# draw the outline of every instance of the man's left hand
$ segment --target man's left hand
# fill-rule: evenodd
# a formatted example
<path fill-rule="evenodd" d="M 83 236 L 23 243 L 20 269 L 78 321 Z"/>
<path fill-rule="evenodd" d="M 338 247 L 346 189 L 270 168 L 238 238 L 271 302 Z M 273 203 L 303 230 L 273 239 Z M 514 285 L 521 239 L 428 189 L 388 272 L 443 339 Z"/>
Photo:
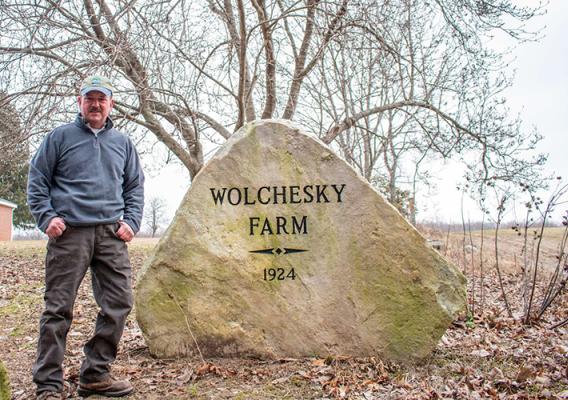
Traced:
<path fill-rule="evenodd" d="M 132 240 L 134 236 L 134 233 L 130 226 L 125 222 L 123 221 L 119 221 L 120 226 L 117 232 L 116 233 L 117 237 L 125 242 L 128 242 Z"/>

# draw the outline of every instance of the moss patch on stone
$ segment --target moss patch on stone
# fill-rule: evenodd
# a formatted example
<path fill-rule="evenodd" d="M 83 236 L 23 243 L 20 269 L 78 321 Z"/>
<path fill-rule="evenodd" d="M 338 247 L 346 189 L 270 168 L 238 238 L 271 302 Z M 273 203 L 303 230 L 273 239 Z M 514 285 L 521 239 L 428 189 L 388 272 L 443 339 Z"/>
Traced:
<path fill-rule="evenodd" d="M 11 392 L 8 373 L 2 361 L 0 359 L 0 400 L 10 400 L 11 398 Z"/>

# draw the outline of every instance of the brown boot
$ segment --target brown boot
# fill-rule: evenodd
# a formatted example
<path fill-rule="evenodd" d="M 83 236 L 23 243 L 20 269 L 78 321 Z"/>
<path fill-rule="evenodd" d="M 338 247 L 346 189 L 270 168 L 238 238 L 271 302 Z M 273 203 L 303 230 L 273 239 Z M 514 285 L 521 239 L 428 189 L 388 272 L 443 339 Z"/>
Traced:
<path fill-rule="evenodd" d="M 62 399 L 61 394 L 60 392 L 48 391 L 44 391 L 36 395 L 36 400 L 60 400 Z"/>
<path fill-rule="evenodd" d="M 134 389 L 128 380 L 116 380 L 111 377 L 109 377 L 102 381 L 91 383 L 79 383 L 78 394 L 83 397 L 87 397 L 93 395 L 100 395 L 108 397 L 121 397 L 130 394 Z"/>

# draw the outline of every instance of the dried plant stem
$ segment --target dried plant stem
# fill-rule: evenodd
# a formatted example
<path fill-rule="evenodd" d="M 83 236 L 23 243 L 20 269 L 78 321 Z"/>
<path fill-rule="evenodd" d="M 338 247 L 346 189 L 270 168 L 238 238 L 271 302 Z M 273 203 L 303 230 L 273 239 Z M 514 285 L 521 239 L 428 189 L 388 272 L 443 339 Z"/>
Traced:
<path fill-rule="evenodd" d="M 471 285 L 472 289 L 471 294 L 471 311 L 472 317 L 475 313 L 475 284 L 476 286 L 475 271 L 474 248 L 471 225 L 471 222 L 468 218 L 468 234 L 471 251 L 470 254 L 471 276 Z"/>
<path fill-rule="evenodd" d="M 177 300 L 172 294 L 168 293 L 168 297 L 170 297 L 175 303 L 180 310 L 184 317 L 185 323 L 188 330 L 195 344 L 203 364 L 206 364 L 206 362 L 201 351 L 197 341 L 193 333 L 188 320 L 187 315 Z"/>
<path fill-rule="evenodd" d="M 527 325 L 530 321 L 530 317 L 536 284 L 540 258 L 540 250 L 542 242 L 544 232 L 544 228 L 546 223 L 546 218 L 549 212 L 548 206 L 544 216 L 540 227 L 540 231 L 538 236 L 536 252 L 536 256 L 534 264 L 530 295 L 529 296 L 529 300 L 524 321 Z"/>
<path fill-rule="evenodd" d="M 464 213 L 464 203 L 463 205 L 464 198 L 464 194 L 462 191 L 461 202 L 461 218 L 463 234 L 462 241 L 462 248 L 463 270 L 463 274 L 467 277 L 467 259 L 465 247 L 466 245 L 466 227 Z M 471 310 L 469 295 L 466 290 L 466 307 L 467 315 L 473 315 L 472 308 Z"/>
<path fill-rule="evenodd" d="M 553 330 L 564 326 L 568 324 L 568 318 L 567 318 L 562 321 L 550 327 L 551 330 Z"/>
<path fill-rule="evenodd" d="M 558 261 L 554 272 L 549 281 L 540 309 L 536 318 L 540 319 L 544 313 L 566 286 L 566 278 L 557 283 L 560 278 L 562 269 L 567 265 L 567 261 L 568 255 L 565 251 L 568 240 L 568 225 L 564 230 L 559 249 Z"/>
<path fill-rule="evenodd" d="M 512 318 L 513 316 L 511 309 L 508 302 L 506 293 L 504 288 L 503 281 L 500 269 L 499 262 L 498 238 L 499 230 L 501 224 L 504 208 L 504 204 L 506 200 L 506 196 L 503 196 L 500 202 L 498 209 L 498 214 L 497 221 L 495 229 L 494 243 L 495 255 L 495 265 L 498 276 L 499 283 L 502 294 L 508 315 Z"/>
<path fill-rule="evenodd" d="M 462 241 L 462 250 L 463 266 L 462 270 L 463 274 L 467 276 L 466 259 L 465 243 L 466 237 L 466 229 L 464 213 L 464 193 L 462 193 L 461 200 L 461 218 L 463 234 Z"/>
<path fill-rule="evenodd" d="M 480 255 L 480 280 L 479 284 L 480 288 L 480 301 L 481 313 L 485 312 L 484 311 L 485 298 L 484 283 L 484 261 L 483 256 L 484 248 L 485 226 L 484 224 L 485 220 L 485 214 L 483 214 L 481 225 L 480 249 L 479 253 Z"/>

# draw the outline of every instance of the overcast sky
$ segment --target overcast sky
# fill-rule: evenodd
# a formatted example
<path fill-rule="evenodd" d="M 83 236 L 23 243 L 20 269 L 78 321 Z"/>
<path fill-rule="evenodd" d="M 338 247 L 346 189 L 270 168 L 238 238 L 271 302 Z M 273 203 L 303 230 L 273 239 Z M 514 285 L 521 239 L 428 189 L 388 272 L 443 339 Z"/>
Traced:
<path fill-rule="evenodd" d="M 520 111 L 524 121 L 537 127 L 539 131 L 544 137 L 541 150 L 549 154 L 549 168 L 568 180 L 568 158 L 566 154 L 568 147 L 568 130 L 566 120 L 568 113 L 568 0 L 550 0 L 547 14 L 537 20 L 542 20 L 544 38 L 539 43 L 528 43 L 521 46 L 516 52 L 517 58 L 514 64 L 517 70 L 515 84 L 508 92 L 508 98 L 514 109 Z"/>
<path fill-rule="evenodd" d="M 552 0 L 548 3 L 546 14 L 535 19 L 530 26 L 531 29 L 541 29 L 542 39 L 538 42 L 525 43 L 516 48 L 511 57 L 510 67 L 516 71 L 514 84 L 506 93 L 507 98 L 512 112 L 520 114 L 526 130 L 534 126 L 544 137 L 538 151 L 550 154 L 546 169 L 548 173 L 560 175 L 568 182 L 568 131 L 566 119 L 568 115 L 568 0 Z M 460 170 L 453 165 L 439 170 L 435 192 L 422 192 L 422 197 L 418 199 L 419 220 L 437 220 L 449 222 L 461 222 L 460 195 L 456 189 L 457 182 L 461 177 Z M 158 176 L 149 176 L 146 185 L 147 197 L 158 196 L 167 200 L 172 216 L 188 187 L 189 175 L 182 167 L 168 166 Z M 480 214 L 472 203 L 466 202 L 466 218 L 478 221 Z M 539 2 L 526 0 L 524 4 L 535 5 Z"/>
<path fill-rule="evenodd" d="M 568 115 L 568 0 L 552 0 L 548 3 L 546 14 L 535 19 L 530 26 L 531 29 L 541 29 L 542 40 L 535 42 L 523 43 L 516 48 L 510 58 L 511 70 L 515 70 L 515 78 L 513 86 L 505 92 L 512 113 L 519 113 L 524 123 L 524 129 L 535 127 L 544 138 L 537 148 L 539 152 L 549 154 L 546 173 L 560 175 L 568 182 L 568 129 L 566 119 Z M 461 177 L 460 169 L 453 165 L 439 171 L 439 176 L 444 177 L 437 182 L 437 193 L 424 194 L 421 200 L 422 210 L 419 219 L 461 222 L 461 196 L 455 188 L 457 182 Z M 466 201 L 466 219 L 479 220 L 480 214 L 476 206 Z M 524 4 L 535 5 L 539 2 L 526 0 Z"/>

